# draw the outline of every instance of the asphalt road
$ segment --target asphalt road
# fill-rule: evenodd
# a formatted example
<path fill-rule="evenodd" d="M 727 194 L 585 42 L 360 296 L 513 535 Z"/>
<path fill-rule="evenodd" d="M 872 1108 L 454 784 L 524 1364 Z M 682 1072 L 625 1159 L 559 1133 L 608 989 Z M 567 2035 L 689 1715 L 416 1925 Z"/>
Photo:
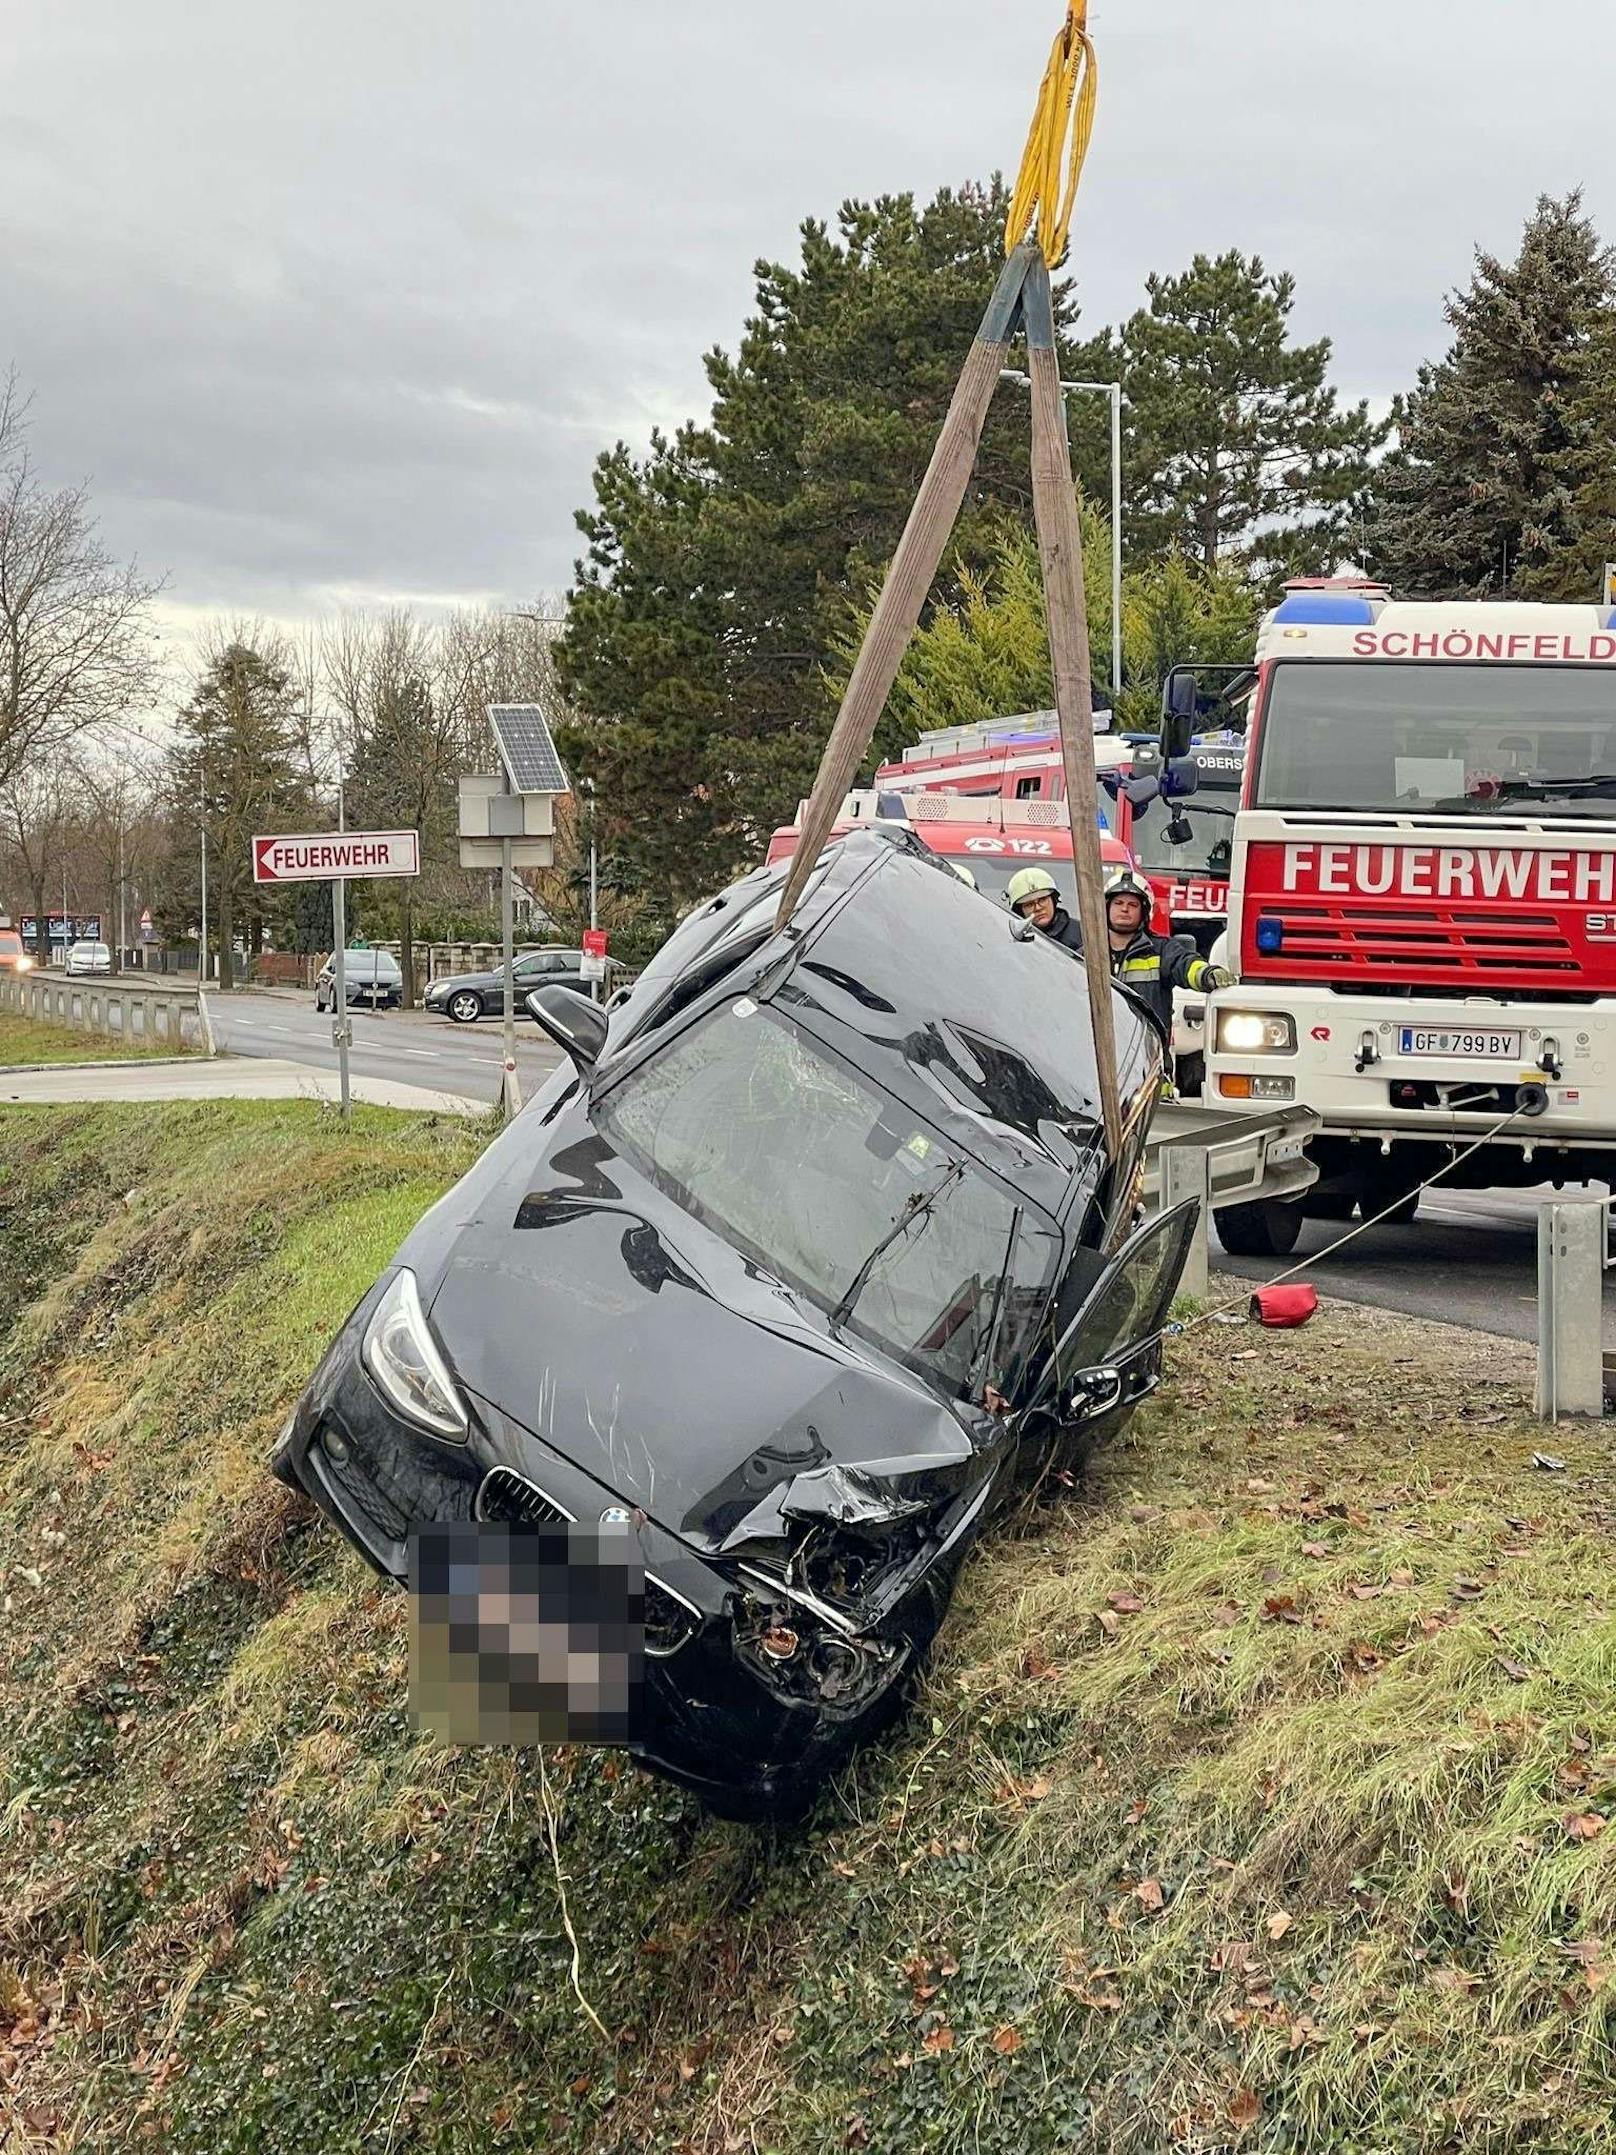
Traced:
<path fill-rule="evenodd" d="M 501 1026 L 496 1018 L 465 1027 L 423 1012 L 354 1010 L 351 1068 L 356 1073 L 494 1102 L 500 1090 Z M 218 1046 L 231 1054 L 277 1058 L 334 1070 L 338 1060 L 331 1038 L 332 1017 L 314 1012 L 312 995 L 285 991 L 246 991 L 228 995 L 210 994 L 209 1009 Z M 516 1028 L 518 1076 L 527 1096 L 563 1058 L 560 1050 L 537 1034 L 532 1020 L 522 1018 Z"/>
<path fill-rule="evenodd" d="M 1355 1236 L 1338 1257 L 1325 1257 L 1305 1274 L 1326 1294 L 1532 1342 L 1536 1337 L 1536 1214 L 1556 1193 L 1547 1190 L 1431 1193 L 1424 1197 L 1415 1223 L 1375 1227 Z M 355 1011 L 352 1068 L 366 1074 L 494 1102 L 499 1089 L 500 1029 L 497 1019 L 466 1027 L 420 1013 Z M 307 993 L 253 991 L 209 998 L 216 1039 L 230 1053 L 285 1059 L 335 1069 L 329 1015 L 317 1016 Z M 1271 1278 L 1330 1246 L 1347 1230 L 1337 1222 L 1305 1222 L 1296 1250 L 1286 1260 L 1237 1259 L 1212 1249 L 1216 1269 L 1253 1280 Z M 524 1092 L 530 1094 L 562 1058 L 560 1050 L 536 1037 L 532 1021 L 520 1020 L 517 1029 L 517 1059 Z M 1604 1298 L 1606 1344 L 1616 1348 L 1616 1272 Z"/>
<path fill-rule="evenodd" d="M 1389 1223 L 1360 1232 L 1337 1256 L 1324 1257 L 1301 1276 L 1314 1282 L 1321 1294 L 1445 1321 L 1529 1342 L 1537 1339 L 1536 1268 L 1538 1210 L 1557 1195 L 1571 1198 L 1585 1193 L 1574 1188 L 1559 1193 L 1546 1189 L 1442 1193 L 1440 1188 L 1423 1196 L 1415 1222 L 1400 1226 Z M 1345 1224 L 1319 1220 L 1304 1223 L 1295 1251 L 1287 1259 L 1242 1259 L 1219 1254 L 1214 1237 L 1212 1261 L 1217 1270 L 1259 1280 L 1271 1278 L 1323 1250 L 1350 1230 Z M 1608 1273 L 1604 1299 L 1605 1345 L 1616 1348 L 1616 1272 Z"/>

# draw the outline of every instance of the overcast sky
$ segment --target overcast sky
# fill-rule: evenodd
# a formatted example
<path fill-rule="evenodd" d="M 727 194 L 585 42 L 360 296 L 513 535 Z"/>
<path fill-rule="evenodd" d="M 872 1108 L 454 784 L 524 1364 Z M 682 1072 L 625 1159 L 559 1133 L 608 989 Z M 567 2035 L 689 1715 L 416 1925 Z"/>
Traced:
<path fill-rule="evenodd" d="M 567 583 L 595 452 L 705 408 L 701 352 L 738 336 L 757 255 L 791 255 L 797 223 L 853 194 L 935 188 L 1015 165 L 1061 0 L 432 0 L 10 0 L 0 44 L 0 350 L 34 389 L 35 453 L 52 480 L 89 477 L 109 542 L 166 575 L 173 631 L 214 609 L 298 620 L 350 603 L 522 600 Z M 1582 183 L 1603 230 L 1616 235 L 1609 1 L 1361 0 L 1349 10 L 1266 0 L 1092 0 L 1102 79 L 1095 145 L 1075 221 L 1072 258 L 1090 327 L 1132 310 L 1147 271 L 1235 245 L 1297 275 L 1297 330 L 1335 338 L 1338 383 L 1349 396 L 1387 397 L 1445 344 L 1440 298 L 1468 273 L 1474 243 L 1510 252 L 1536 195 Z"/>

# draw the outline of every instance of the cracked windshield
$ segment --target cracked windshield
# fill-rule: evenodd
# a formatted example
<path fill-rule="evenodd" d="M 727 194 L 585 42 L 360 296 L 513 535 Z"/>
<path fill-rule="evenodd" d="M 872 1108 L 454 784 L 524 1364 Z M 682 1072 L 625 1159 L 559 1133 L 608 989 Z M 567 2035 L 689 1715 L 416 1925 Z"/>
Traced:
<path fill-rule="evenodd" d="M 674 1201 L 752 1250 L 758 1261 L 863 1334 L 958 1391 L 979 1388 L 990 1352 L 995 1370 L 1015 1362 L 1046 1278 L 1051 1244 L 1042 1226 L 942 1138 L 777 1016 L 744 999 L 694 1028 L 686 1038 L 612 1089 L 601 1104 L 600 1125 Z M 997 1292 L 1008 1262 L 1010 1291 Z"/>

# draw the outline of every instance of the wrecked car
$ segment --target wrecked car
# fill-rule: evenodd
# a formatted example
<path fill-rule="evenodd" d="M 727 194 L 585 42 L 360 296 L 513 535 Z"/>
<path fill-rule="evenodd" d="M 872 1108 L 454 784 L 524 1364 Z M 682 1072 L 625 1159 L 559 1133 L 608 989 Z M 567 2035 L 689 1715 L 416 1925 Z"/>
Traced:
<path fill-rule="evenodd" d="M 410 1236 L 335 1339 L 276 1446 L 276 1472 L 312 1496 L 384 1576 L 405 1579 L 411 1533 L 451 1521 L 625 1523 L 644 1562 L 644 1685 L 628 1747 L 640 1761 L 733 1812 L 798 1808 L 851 1747 L 895 1713 L 933 1640 L 972 1542 L 1017 1488 L 1116 1425 L 1158 1380 L 1159 1330 L 1181 1270 L 1193 1207 L 1137 1224 L 1145 1135 L 1165 1056 L 1160 1030 L 1122 988 L 1114 996 L 1124 1141 L 1114 1157 L 1104 1137 L 1084 977 L 1073 957 L 964 884 L 902 832 L 854 832 L 826 851 L 786 932 L 773 926 L 785 867 L 763 868 L 688 916 L 610 1015 L 563 988 L 538 990 L 530 1007 L 569 1059 Z"/>

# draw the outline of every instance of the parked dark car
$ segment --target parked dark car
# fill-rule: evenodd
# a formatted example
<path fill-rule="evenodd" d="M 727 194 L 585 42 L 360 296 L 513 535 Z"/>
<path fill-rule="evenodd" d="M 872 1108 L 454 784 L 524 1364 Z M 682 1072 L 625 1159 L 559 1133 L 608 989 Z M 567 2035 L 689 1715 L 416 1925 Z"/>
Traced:
<path fill-rule="evenodd" d="M 398 1007 L 402 1001 L 403 979 L 398 962 L 389 952 L 365 948 L 347 950 L 344 954 L 344 987 L 346 1004 L 364 1003 L 373 1008 Z M 335 960 L 328 958 L 315 979 L 315 1007 L 318 1012 L 335 1008 Z"/>
<path fill-rule="evenodd" d="M 486 972 L 448 977 L 433 982 L 424 997 L 424 1007 L 460 1023 L 472 1023 L 484 1016 L 503 1016 L 504 971 L 502 966 Z M 515 1016 L 527 1017 L 526 997 L 540 986 L 582 987 L 582 952 L 569 949 L 541 949 L 517 955 L 513 967 Z"/>
<path fill-rule="evenodd" d="M 276 1446 L 275 1471 L 315 1499 L 384 1576 L 407 1576 L 411 1531 L 457 1522 L 627 1522 L 645 1564 L 643 1700 L 627 1746 L 641 1762 L 742 1815 L 800 1807 L 850 1748 L 896 1713 L 946 1611 L 962 1561 L 985 1523 L 1025 1479 L 1077 1458 L 1157 1383 L 1162 1324 L 1194 1220 L 1191 1206 L 1136 1226 L 1143 1146 L 1164 1063 L 1160 1030 L 1123 989 L 1114 992 L 1126 1139 L 1114 1158 L 1103 1135 L 1085 987 L 1077 960 L 965 885 L 906 836 L 855 831 L 826 854 L 787 933 L 772 928 L 784 867 L 761 870 L 685 919 L 612 1015 L 562 989 L 536 992 L 533 1012 L 571 1058 L 407 1239 L 330 1348 Z"/>

